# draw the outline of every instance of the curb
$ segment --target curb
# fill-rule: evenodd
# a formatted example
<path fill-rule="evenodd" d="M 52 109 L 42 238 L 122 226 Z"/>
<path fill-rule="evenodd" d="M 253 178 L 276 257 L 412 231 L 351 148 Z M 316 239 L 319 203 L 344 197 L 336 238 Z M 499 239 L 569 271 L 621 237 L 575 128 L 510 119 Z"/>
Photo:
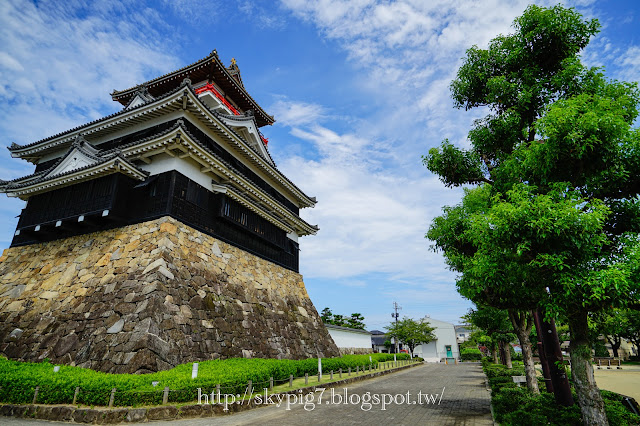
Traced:
<path fill-rule="evenodd" d="M 223 404 L 197 404 L 177 406 L 166 405 L 143 408 L 99 408 L 95 409 L 85 408 L 79 408 L 67 405 L 49 405 L 31 404 L 27 405 L 5 404 L 0 404 L 0 416 L 48 420 L 51 421 L 96 424 L 106 424 L 144 422 L 158 420 L 171 420 L 229 415 L 235 413 L 266 406 L 255 402 L 255 398 L 230 405 L 225 413 Z M 322 385 L 309 386 L 279 393 L 272 395 L 282 395 L 313 392 L 320 387 L 328 389 L 381 376 L 423 365 L 421 362 L 416 364 L 403 366 L 390 370 L 375 372 L 355 377 L 351 377 Z"/>

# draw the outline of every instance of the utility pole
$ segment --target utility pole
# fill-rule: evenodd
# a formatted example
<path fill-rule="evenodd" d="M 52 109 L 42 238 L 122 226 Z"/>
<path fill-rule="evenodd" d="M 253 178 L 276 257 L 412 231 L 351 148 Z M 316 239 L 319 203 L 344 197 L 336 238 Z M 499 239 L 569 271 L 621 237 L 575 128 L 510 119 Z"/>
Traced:
<path fill-rule="evenodd" d="M 394 301 L 393 303 L 394 311 L 391 315 L 395 320 L 396 326 L 397 328 L 399 313 L 397 312 L 403 308 L 398 305 L 398 303 Z M 395 353 L 399 353 L 399 345 L 398 338 L 394 336 L 395 346 Z"/>

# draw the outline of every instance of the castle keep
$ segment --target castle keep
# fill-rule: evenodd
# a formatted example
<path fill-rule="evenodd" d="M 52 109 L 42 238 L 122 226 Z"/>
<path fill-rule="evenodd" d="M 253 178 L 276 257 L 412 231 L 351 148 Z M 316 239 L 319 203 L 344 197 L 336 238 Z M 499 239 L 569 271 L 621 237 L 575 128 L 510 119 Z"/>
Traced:
<path fill-rule="evenodd" d="M 318 228 L 300 218 L 298 209 L 315 206 L 316 200 L 303 192 L 277 169 L 260 128 L 275 121 L 247 93 L 235 60 L 226 68 L 214 50 L 209 56 L 186 67 L 126 90 L 112 92 L 112 97 L 124 106 L 120 112 L 27 145 L 11 145 L 11 155 L 36 164 L 34 174 L 10 181 L 0 181 L 0 192 L 26 200 L 11 246 L 0 258 L 0 353 L 12 358 L 34 361 L 44 359 L 111 372 L 145 372 L 166 369 L 180 363 L 222 357 L 262 357 L 295 358 L 337 355 L 337 350 L 310 301 L 298 270 L 298 237 L 317 233 Z"/>

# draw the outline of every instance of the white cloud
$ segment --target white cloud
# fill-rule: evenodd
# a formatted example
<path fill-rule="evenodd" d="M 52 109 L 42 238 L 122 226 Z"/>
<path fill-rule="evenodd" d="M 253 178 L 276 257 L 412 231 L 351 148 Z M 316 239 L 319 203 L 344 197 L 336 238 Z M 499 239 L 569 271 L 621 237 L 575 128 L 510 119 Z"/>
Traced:
<path fill-rule="evenodd" d="M 299 125 L 290 129 L 291 135 L 313 145 L 321 157 L 312 159 L 290 156 L 278 160 L 280 169 L 309 194 L 317 197 L 319 202 L 315 208 L 302 210 L 302 216 L 311 223 L 319 225 L 321 229 L 317 236 L 302 239 L 303 261 L 310 260 L 303 268 L 307 277 L 321 277 L 335 279 L 346 279 L 372 273 L 388 274 L 394 281 L 426 275 L 444 281 L 451 280 L 451 275 L 445 270 L 440 256 L 429 255 L 429 242 L 423 237 L 432 218 L 440 213 L 440 205 L 455 203 L 460 195 L 455 191 L 442 191 L 442 186 L 435 176 L 429 176 L 424 169 L 420 177 L 414 178 L 407 175 L 394 158 L 378 147 L 378 141 L 353 133 L 339 133 L 315 123 L 295 121 Z M 297 105 L 314 110 L 326 109 L 294 101 L 279 100 L 279 108 L 284 111 L 295 109 Z"/>
<path fill-rule="evenodd" d="M 168 47 L 157 44 L 156 35 L 166 26 L 152 9 L 142 8 L 131 14 L 127 2 L 100 2 L 96 4 L 77 2 L 40 2 L 36 4 L 22 0 L 8 0 L 0 3 L 0 38 L 4 41 L 0 57 L 1 105 L 0 110 L 7 119 L 2 120 L 2 129 L 6 135 L 20 143 L 27 143 L 86 122 L 88 118 L 97 118 L 120 108 L 108 95 L 114 89 L 123 89 L 177 67 L 179 63 L 174 56 L 166 53 Z M 38 117 L 38 125 L 24 126 L 24 117 Z M 20 105 L 20 111 L 14 111 L 14 105 Z"/>
<path fill-rule="evenodd" d="M 292 127 L 314 123 L 320 121 L 325 117 L 325 109 L 320 105 L 310 103 L 289 101 L 285 99 L 281 99 L 272 105 L 270 110 L 278 120 L 278 123 L 287 126 Z"/>

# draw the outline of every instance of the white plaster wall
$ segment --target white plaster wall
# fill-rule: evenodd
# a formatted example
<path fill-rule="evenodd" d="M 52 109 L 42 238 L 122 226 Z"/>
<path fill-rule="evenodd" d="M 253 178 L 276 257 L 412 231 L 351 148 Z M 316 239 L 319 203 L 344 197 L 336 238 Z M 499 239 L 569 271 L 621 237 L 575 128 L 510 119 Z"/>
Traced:
<path fill-rule="evenodd" d="M 428 362 L 440 362 L 441 359 L 447 356 L 446 346 L 450 345 L 453 358 L 459 358 L 459 353 L 455 329 L 453 324 L 448 323 L 430 318 L 425 318 L 435 330 L 432 332 L 437 338 L 433 341 L 427 344 L 423 344 L 416 347 L 414 354 L 423 358 Z"/>
<path fill-rule="evenodd" d="M 335 329 L 327 327 L 329 333 L 338 347 L 341 348 L 364 348 L 371 349 L 371 334 L 354 331 L 355 332 L 339 329 Z"/>
<path fill-rule="evenodd" d="M 175 170 L 212 192 L 212 181 L 211 177 L 205 174 L 200 171 L 200 165 L 192 161 L 171 156 L 167 154 L 162 154 L 152 157 L 151 164 L 141 164 L 139 167 L 144 170 L 148 171 L 152 175 L 157 175 L 168 171 Z"/>

